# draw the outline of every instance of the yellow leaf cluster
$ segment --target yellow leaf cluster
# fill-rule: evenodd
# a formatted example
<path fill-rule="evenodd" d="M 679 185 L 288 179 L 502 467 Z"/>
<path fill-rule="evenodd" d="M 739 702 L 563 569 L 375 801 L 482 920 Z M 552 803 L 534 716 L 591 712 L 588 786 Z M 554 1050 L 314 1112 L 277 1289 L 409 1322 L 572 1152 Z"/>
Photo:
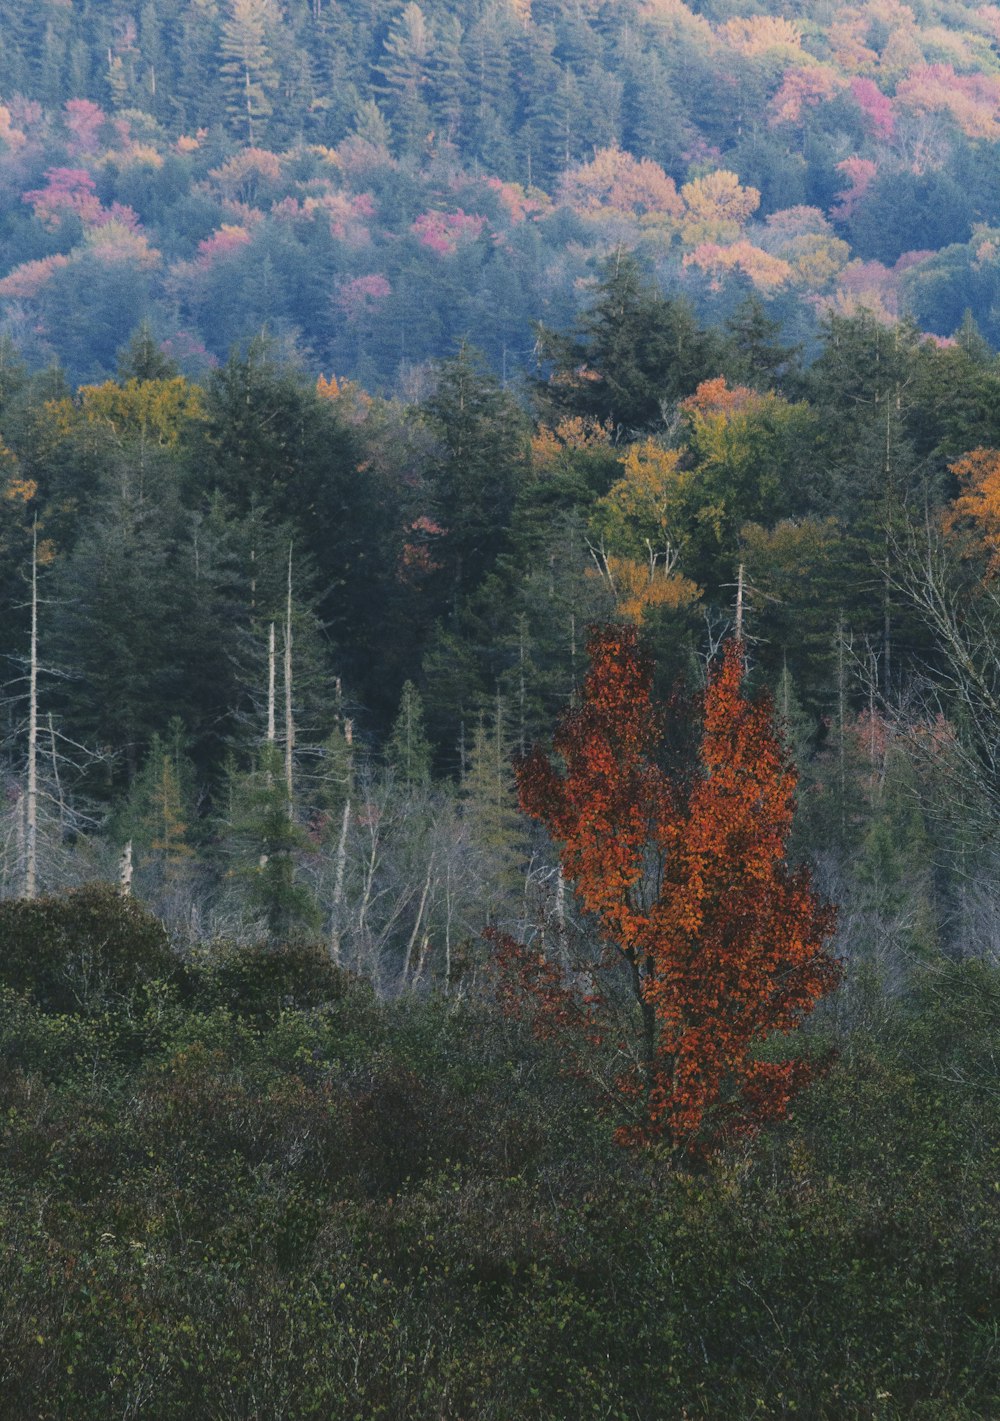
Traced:
<path fill-rule="evenodd" d="M 199 387 L 179 376 L 171 379 L 142 381 L 132 378 L 124 386 L 111 381 L 98 386 L 82 386 L 79 392 L 81 413 L 88 424 L 107 423 L 119 436 L 133 434 L 167 449 L 175 446 L 186 427 L 205 418 L 204 397 Z"/>
<path fill-rule="evenodd" d="M 680 194 L 686 208 L 682 219 L 682 237 L 687 246 L 705 242 L 732 242 L 738 237 L 743 224 L 759 207 L 761 196 L 757 188 L 741 186 L 737 175 L 727 170 L 717 170 L 684 184 Z"/>
<path fill-rule="evenodd" d="M 572 168 L 565 174 L 561 186 L 561 199 L 579 212 L 590 215 L 602 212 L 609 208 L 622 213 L 682 215 L 683 207 L 674 182 L 659 165 L 647 158 L 637 160 L 630 154 L 615 147 L 598 150 L 591 161 Z"/>
<path fill-rule="evenodd" d="M 701 590 L 694 582 L 680 574 L 667 572 L 661 567 L 655 567 L 646 562 L 608 555 L 607 561 L 607 578 L 614 590 L 616 601 L 616 612 L 622 619 L 639 624 L 648 610 L 664 607 L 673 610 L 682 610 L 690 606 L 701 597 Z M 591 576 L 600 575 L 595 570 Z"/>
<path fill-rule="evenodd" d="M 681 451 L 665 449 L 652 438 L 631 445 L 622 461 L 624 474 L 596 504 L 591 526 L 595 535 L 616 556 L 643 557 L 649 543 L 659 550 L 667 544 L 678 546 L 682 540 L 685 499 L 692 475 L 681 468 Z"/>
<path fill-rule="evenodd" d="M 580 416 L 571 416 L 561 419 L 554 429 L 548 426 L 539 426 L 537 433 L 532 436 L 530 445 L 532 465 L 537 472 L 551 472 L 564 462 L 566 455 L 578 452 L 604 451 L 611 448 L 611 432 L 610 423 L 602 423 L 591 418 Z"/>
<path fill-rule="evenodd" d="M 801 52 L 801 33 L 797 24 L 783 18 L 764 15 L 730 19 L 719 28 L 719 35 L 731 46 L 746 56 L 759 56 L 774 51 L 797 54 Z"/>
<path fill-rule="evenodd" d="M 697 266 L 714 279 L 714 285 L 719 286 L 721 277 L 730 272 L 739 271 L 749 278 L 757 290 L 768 292 L 775 291 L 790 282 L 793 276 L 793 268 L 786 260 L 761 250 L 745 239 L 724 245 L 714 242 L 702 242 L 683 258 L 683 266 Z"/>
<path fill-rule="evenodd" d="M 36 496 L 38 488 L 37 481 L 15 477 L 8 480 L 3 491 L 4 499 L 11 502 L 17 502 L 28 503 Z"/>

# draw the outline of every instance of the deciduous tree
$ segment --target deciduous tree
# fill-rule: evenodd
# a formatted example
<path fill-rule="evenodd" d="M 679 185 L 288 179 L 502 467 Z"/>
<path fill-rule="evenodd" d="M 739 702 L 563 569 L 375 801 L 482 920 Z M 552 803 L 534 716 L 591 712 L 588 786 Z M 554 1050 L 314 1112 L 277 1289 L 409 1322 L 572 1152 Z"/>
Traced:
<path fill-rule="evenodd" d="M 833 926 L 833 910 L 818 899 L 806 870 L 788 867 L 785 847 L 792 821 L 796 773 L 781 743 L 768 701 L 745 696 L 743 645 L 731 640 L 704 693 L 701 729 L 692 764 L 668 773 L 663 761 L 669 727 L 651 695 L 652 669 L 633 630 L 614 625 L 594 630 L 590 643 L 591 666 L 578 704 L 562 717 L 553 741 L 563 769 L 536 748 L 518 767 L 521 807 L 545 825 L 558 846 L 562 869 L 604 950 L 602 965 L 624 967 L 639 1022 L 630 1062 L 614 1086 L 633 1105 L 633 1121 L 617 1130 L 623 1144 L 663 1140 L 679 1150 L 697 1153 L 726 1132 L 749 1131 L 786 1113 L 793 1094 L 810 1076 L 809 1062 L 763 1044 L 793 1030 L 837 982 L 838 966 L 824 948 Z M 588 1035 L 597 1046 L 614 1041 L 613 985 L 582 993 L 510 939 L 502 939 L 502 956 L 512 971 L 515 998 L 532 1005 L 539 1029 Z"/>

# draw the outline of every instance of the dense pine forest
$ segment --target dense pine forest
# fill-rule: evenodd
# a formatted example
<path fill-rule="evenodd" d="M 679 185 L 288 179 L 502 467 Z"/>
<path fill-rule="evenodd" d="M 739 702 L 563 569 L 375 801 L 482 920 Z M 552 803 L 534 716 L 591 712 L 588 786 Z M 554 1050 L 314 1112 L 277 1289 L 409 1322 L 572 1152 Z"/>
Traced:
<path fill-rule="evenodd" d="M 375 8 L 326 0 L 6 0 L 0 27 L 0 1418 L 527 1418 L 638 1421 L 790 1416 L 968 1421 L 1000 1412 L 997 1051 L 1000 1044 L 1000 9 L 954 3 L 427 3 Z"/>

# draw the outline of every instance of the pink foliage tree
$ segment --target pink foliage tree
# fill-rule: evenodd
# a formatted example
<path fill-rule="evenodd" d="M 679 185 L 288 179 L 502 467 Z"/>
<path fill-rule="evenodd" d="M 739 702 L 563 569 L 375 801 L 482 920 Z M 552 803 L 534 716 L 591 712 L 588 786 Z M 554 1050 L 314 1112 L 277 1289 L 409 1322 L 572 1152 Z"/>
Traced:
<path fill-rule="evenodd" d="M 872 160 L 854 156 L 837 164 L 837 170 L 843 173 L 848 180 L 849 186 L 836 195 L 836 205 L 831 208 L 830 215 L 834 220 L 842 222 L 850 221 L 857 211 L 877 174 L 877 164 Z"/>
<path fill-rule="evenodd" d="M 87 99 L 69 99 L 64 106 L 64 122 L 70 136 L 69 148 L 74 155 L 85 154 L 92 154 L 98 151 L 100 144 L 100 131 L 106 121 L 106 115 L 99 105 Z"/>
<path fill-rule="evenodd" d="M 343 284 L 335 294 L 335 302 L 348 321 L 355 322 L 372 310 L 384 299 L 391 294 L 391 286 L 387 279 L 378 273 L 352 279 Z"/>
<path fill-rule="evenodd" d="M 455 213 L 431 211 L 421 214 L 412 225 L 411 230 L 420 243 L 442 256 L 453 256 L 461 246 L 476 239 L 481 233 L 485 224 L 484 217 L 467 214 L 461 208 Z"/>
<path fill-rule="evenodd" d="M 884 94 L 871 78 L 853 77 L 850 86 L 852 96 L 863 114 L 869 129 L 873 137 L 887 140 L 893 137 L 895 129 L 895 117 L 891 98 Z"/>
<path fill-rule="evenodd" d="M 66 255 L 56 254 L 39 260 L 29 261 L 18 266 L 0 281 L 0 297 L 13 300 L 24 300 L 33 298 L 51 279 L 55 272 L 69 264 L 69 259 Z"/>
<path fill-rule="evenodd" d="M 48 228 L 55 229 L 66 216 L 75 215 L 85 224 L 99 221 L 102 211 L 102 206 L 97 196 L 93 176 L 85 169 L 58 167 L 46 170 L 46 188 L 24 192 L 22 200 L 32 206 L 35 216 Z"/>
<path fill-rule="evenodd" d="M 198 254 L 197 261 L 199 266 L 206 268 L 212 265 L 216 260 L 230 256 L 248 245 L 252 240 L 250 232 L 240 226 L 224 224 L 208 237 L 199 242 L 197 250 Z"/>

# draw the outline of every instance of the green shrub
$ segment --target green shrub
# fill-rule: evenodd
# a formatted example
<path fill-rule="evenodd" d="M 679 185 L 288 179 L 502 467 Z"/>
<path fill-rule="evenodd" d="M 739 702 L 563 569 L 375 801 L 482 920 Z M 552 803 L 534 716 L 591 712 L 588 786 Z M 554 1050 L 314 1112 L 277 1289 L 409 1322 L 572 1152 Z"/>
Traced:
<path fill-rule="evenodd" d="M 338 1001 L 347 993 L 352 978 L 332 963 L 325 948 L 318 944 L 292 943 L 276 947 L 265 944 L 243 945 L 221 942 L 195 957 L 188 965 L 188 977 L 195 1001 L 200 1005 L 223 1006 L 237 1015 L 271 1023 L 286 1009 L 307 1010 Z"/>
<path fill-rule="evenodd" d="M 109 885 L 94 884 L 63 894 L 31 900 L 17 899 L 0 902 L 0 983 L 26 995 L 46 1012 L 94 1014 L 114 1005 L 132 1001 L 151 980 L 170 978 L 177 966 L 164 926 L 134 899 L 123 897 Z"/>

